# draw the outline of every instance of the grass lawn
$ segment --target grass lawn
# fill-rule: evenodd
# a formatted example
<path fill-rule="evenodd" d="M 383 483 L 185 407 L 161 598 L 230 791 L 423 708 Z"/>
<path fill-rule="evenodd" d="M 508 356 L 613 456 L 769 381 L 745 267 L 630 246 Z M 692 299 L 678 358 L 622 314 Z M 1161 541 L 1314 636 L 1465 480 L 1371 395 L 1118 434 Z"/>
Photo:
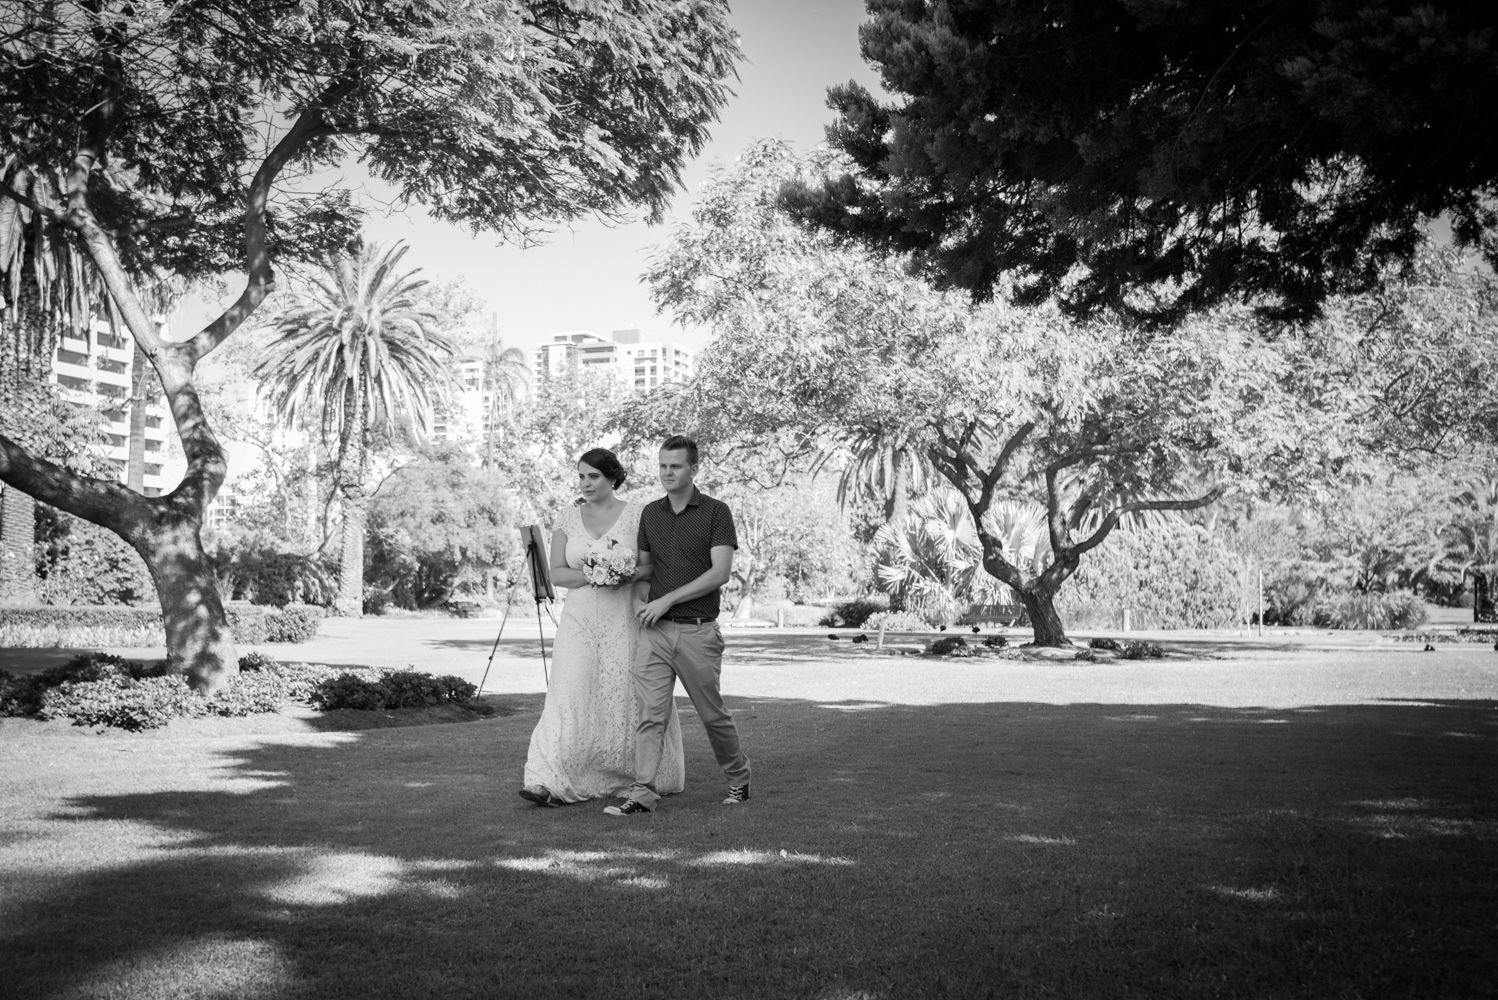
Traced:
<path fill-rule="evenodd" d="M 595 804 L 540 810 L 514 794 L 541 696 L 520 690 L 490 696 L 505 714 L 468 723 L 355 727 L 302 710 L 271 718 L 189 720 L 149 734 L 95 733 L 56 722 L 0 720 L 0 995 L 9 998 L 808 998 L 814 1000 L 998 997 L 1489 997 L 1498 971 L 1498 657 L 1490 647 L 1440 650 L 1370 642 L 1356 648 L 1205 642 L 1164 661 L 1100 664 L 883 657 L 811 636 L 796 640 L 732 635 L 724 681 L 756 769 L 753 800 L 741 807 L 719 806 L 723 786 L 694 717 L 685 712 L 689 788 L 648 818 L 610 819 Z"/>

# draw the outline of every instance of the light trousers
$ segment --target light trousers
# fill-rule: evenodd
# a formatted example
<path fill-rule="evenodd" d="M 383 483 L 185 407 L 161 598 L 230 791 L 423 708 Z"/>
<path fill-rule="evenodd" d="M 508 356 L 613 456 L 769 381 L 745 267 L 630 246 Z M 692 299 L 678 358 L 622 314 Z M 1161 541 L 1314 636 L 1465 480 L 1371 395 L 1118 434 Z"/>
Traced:
<path fill-rule="evenodd" d="M 679 678 L 705 728 L 714 753 L 731 786 L 750 782 L 750 762 L 743 752 L 734 720 L 723 704 L 719 688 L 724 641 L 716 621 L 696 625 L 662 620 L 645 629 L 632 673 L 638 714 L 635 750 L 635 782 L 627 796 L 653 808 L 660 797 L 655 786 L 663 750 L 663 742 L 676 682 Z"/>

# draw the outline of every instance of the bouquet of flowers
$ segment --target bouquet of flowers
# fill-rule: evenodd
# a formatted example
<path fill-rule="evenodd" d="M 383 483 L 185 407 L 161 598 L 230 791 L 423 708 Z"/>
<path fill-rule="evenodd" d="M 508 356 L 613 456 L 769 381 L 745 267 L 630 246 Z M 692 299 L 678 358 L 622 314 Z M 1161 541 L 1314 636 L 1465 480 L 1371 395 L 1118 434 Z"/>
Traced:
<path fill-rule="evenodd" d="M 618 544 L 617 540 L 610 538 L 606 547 L 589 551 L 582 557 L 581 572 L 588 583 L 595 586 L 614 586 L 628 581 L 635 571 L 637 564 L 636 552 L 626 546 Z"/>

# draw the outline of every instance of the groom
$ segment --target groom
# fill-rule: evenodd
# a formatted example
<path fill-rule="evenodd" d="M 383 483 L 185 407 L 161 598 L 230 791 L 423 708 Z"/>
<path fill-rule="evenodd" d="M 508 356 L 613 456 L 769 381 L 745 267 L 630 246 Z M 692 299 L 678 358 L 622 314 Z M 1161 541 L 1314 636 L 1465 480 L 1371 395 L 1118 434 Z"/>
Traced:
<path fill-rule="evenodd" d="M 635 781 L 622 804 L 608 806 L 604 812 L 618 817 L 651 813 L 660 798 L 654 788 L 676 681 L 679 677 L 706 729 L 712 749 L 730 784 L 723 804 L 740 804 L 749 798 L 750 764 L 741 748 L 737 729 L 720 696 L 719 681 L 724 644 L 718 624 L 720 588 L 729 581 L 737 542 L 732 513 L 725 503 L 702 494 L 693 484 L 699 463 L 696 443 L 677 434 L 661 444 L 658 471 L 666 496 L 643 507 L 636 546 L 640 571 L 651 568 L 649 600 L 637 614 L 644 628 L 641 657 L 632 665 L 638 718 L 635 753 Z"/>

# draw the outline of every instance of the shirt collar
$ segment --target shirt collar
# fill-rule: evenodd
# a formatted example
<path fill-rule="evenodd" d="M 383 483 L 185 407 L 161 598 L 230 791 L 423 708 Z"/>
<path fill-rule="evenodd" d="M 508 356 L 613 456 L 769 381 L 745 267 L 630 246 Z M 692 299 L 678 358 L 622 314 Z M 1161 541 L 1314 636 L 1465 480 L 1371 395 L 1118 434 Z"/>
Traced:
<path fill-rule="evenodd" d="M 686 506 L 691 507 L 700 506 L 703 495 L 698 487 L 694 486 Z M 669 510 L 673 510 L 669 494 L 662 496 L 658 502 L 664 507 Z"/>

